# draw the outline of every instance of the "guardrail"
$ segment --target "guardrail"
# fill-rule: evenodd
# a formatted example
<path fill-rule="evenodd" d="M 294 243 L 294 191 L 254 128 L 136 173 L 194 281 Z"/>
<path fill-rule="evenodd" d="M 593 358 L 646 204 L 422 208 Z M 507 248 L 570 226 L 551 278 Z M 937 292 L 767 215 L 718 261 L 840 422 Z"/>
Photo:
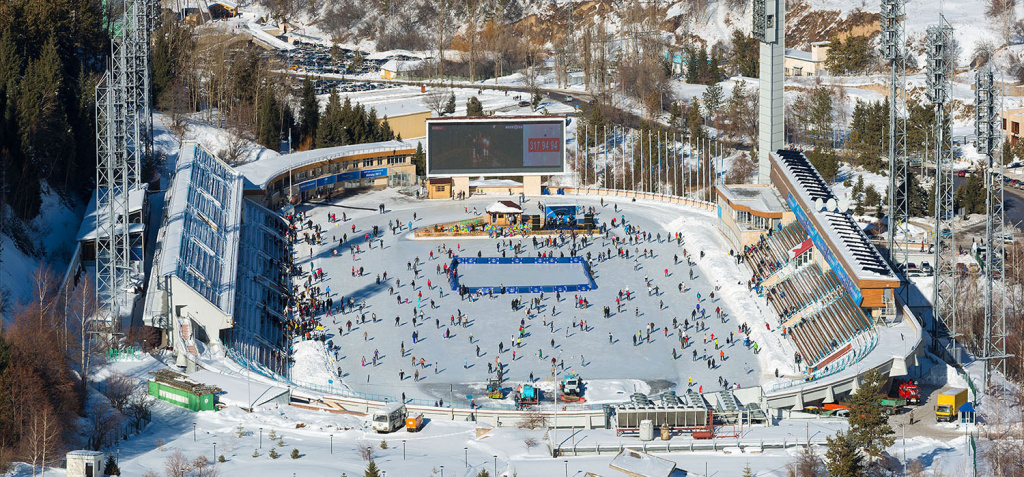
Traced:
<path fill-rule="evenodd" d="M 622 189 L 612 189 L 593 187 L 578 187 L 548 186 L 549 190 L 554 189 L 563 191 L 567 194 L 584 195 L 610 196 L 654 200 L 691 206 L 709 210 L 713 210 L 717 207 L 717 203 L 691 198 L 689 197 L 658 193 L 637 191 Z"/>
<path fill-rule="evenodd" d="M 785 439 L 781 441 L 773 440 L 732 440 L 719 438 L 706 440 L 689 440 L 684 442 L 658 441 L 642 442 L 635 444 L 560 444 L 553 446 L 549 443 L 548 448 L 552 457 L 567 456 L 575 456 L 593 454 L 616 454 L 624 449 L 629 449 L 651 453 L 658 453 L 708 451 L 719 451 L 732 448 L 761 450 L 768 449 L 787 449 L 793 447 L 806 447 L 810 445 L 827 445 L 827 440 L 823 437 L 809 439 Z"/>
<path fill-rule="evenodd" d="M 859 345 L 844 357 L 827 365 L 823 368 L 814 372 L 803 378 L 786 381 L 772 385 L 766 392 L 766 394 L 772 393 L 813 382 L 840 372 L 844 370 L 852 364 L 857 363 L 873 350 L 877 344 L 878 334 L 874 330 L 861 333 L 840 344 L 837 349 L 841 349 L 846 344 L 861 339 L 866 335 L 868 341 Z"/>

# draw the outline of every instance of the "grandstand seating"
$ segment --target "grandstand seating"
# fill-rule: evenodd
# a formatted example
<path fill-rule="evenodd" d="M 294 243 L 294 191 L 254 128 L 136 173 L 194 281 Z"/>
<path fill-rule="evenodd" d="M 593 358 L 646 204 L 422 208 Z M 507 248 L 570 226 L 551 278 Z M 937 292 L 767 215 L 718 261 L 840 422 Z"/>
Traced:
<path fill-rule="evenodd" d="M 763 235 L 759 243 L 753 246 L 747 247 L 744 251 L 748 263 L 754 271 L 754 280 L 759 283 L 784 267 L 789 261 L 789 251 L 806 239 L 806 234 L 796 221 L 784 227 L 774 229 L 768 234 Z"/>
<path fill-rule="evenodd" d="M 812 367 L 849 342 L 862 332 L 870 328 L 871 322 L 857 304 L 856 306 L 831 269 L 822 270 L 818 264 L 813 262 L 796 269 L 790 266 L 789 251 L 808 238 L 797 221 L 764 235 L 757 245 L 747 248 L 744 252 L 748 263 L 754 273 L 753 277 L 755 284 L 766 287 L 762 291 L 779 316 L 782 327 L 794 343 L 808 365 Z"/>
<path fill-rule="evenodd" d="M 233 223 L 231 212 L 236 209 L 241 193 L 241 181 L 239 176 L 205 150 L 197 147 L 191 161 L 186 191 L 175 191 L 174 194 L 185 192 L 185 210 L 182 218 L 181 243 L 174 273 L 183 281 L 225 312 L 231 314 L 233 304 L 230 295 L 233 285 L 233 242 L 237 241 L 237 229 Z"/>
<path fill-rule="evenodd" d="M 248 360 L 260 363 L 279 375 L 287 376 L 287 343 L 283 328 L 286 315 L 289 252 L 286 238 L 287 224 L 282 218 L 252 201 L 245 199 L 243 208 L 238 259 L 238 269 L 234 327 L 225 331 L 224 342 L 233 347 Z"/>

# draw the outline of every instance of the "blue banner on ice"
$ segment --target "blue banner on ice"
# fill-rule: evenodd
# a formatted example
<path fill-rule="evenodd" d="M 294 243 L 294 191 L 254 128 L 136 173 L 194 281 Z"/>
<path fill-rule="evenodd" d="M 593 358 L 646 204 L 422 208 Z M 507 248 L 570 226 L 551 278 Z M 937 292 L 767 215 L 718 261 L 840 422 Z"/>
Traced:
<path fill-rule="evenodd" d="M 583 269 L 587 283 L 558 285 L 494 286 L 465 287 L 464 291 L 471 294 L 479 292 L 483 294 L 498 293 L 517 294 L 521 293 L 564 292 L 590 291 L 597 288 L 589 263 L 581 257 L 465 257 L 455 256 L 450 264 L 449 283 L 453 291 L 458 291 L 460 287 L 458 268 L 460 264 L 513 265 L 546 264 L 579 264 Z"/>

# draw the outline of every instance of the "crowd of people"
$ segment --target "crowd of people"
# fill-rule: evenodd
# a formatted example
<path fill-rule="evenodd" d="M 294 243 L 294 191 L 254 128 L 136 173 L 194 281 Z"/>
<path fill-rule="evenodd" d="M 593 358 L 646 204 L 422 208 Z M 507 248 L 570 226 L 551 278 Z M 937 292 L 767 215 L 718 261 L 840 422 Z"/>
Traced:
<path fill-rule="evenodd" d="M 676 361 L 689 353 L 692 364 L 675 365 L 682 369 L 702 363 L 712 375 L 745 351 L 757 352 L 747 324 L 724 309 L 716 287 L 707 285 L 700 266 L 706 252 L 688 248 L 685 234 L 643 229 L 616 206 L 613 226 L 603 222 L 593 236 L 565 230 L 550 234 L 474 241 L 472 251 L 457 240 L 434 239 L 429 249 L 407 259 L 406 270 L 385 269 L 403 249 L 384 240 L 384 229 L 395 235 L 410 231 L 421 217 L 399 217 L 382 206 L 380 215 L 359 219 L 359 224 L 330 212 L 321 224 L 307 213 L 297 212 L 289 218 L 296 261 L 302 265 L 293 279 L 289 325 L 292 341 L 322 340 L 339 379 L 366 375 L 366 385 L 391 386 L 395 382 L 371 370 L 389 360 L 399 382 L 421 382 L 461 364 L 465 374 L 486 362 L 487 372 L 480 371 L 475 382 L 494 377 L 504 381 L 513 370 L 532 381 L 566 372 L 582 372 L 590 363 L 584 355 L 605 357 L 625 351 L 613 333 L 623 328 L 622 320 L 643 321 L 631 338 L 633 348 L 647 347 L 660 335 L 673 343 L 669 354 L 657 358 Z M 548 293 L 507 295 L 508 311 L 480 313 L 473 317 L 461 300 L 499 299 L 500 292 L 468 297 L 464 289 L 446 292 L 456 268 L 448 266 L 460 253 L 481 256 L 485 249 L 506 256 L 584 256 L 593 271 L 635 282 L 649 292 L 642 298 L 628 285 L 614 293 Z M 607 350 L 588 348 L 581 337 L 603 328 L 608 327 Z M 326 261 L 348 262 L 353 277 L 331 276 L 324 268 L 338 270 L 337 263 L 326 267 Z M 391 319 L 377 316 L 377 311 L 396 310 L 392 326 L 382 328 L 376 324 Z M 738 386 L 719 374 L 718 387 Z M 711 383 L 689 378 L 688 383 L 701 389 Z M 466 340 L 469 352 L 461 353 L 456 340 Z M 506 326 L 508 339 L 495 339 Z M 666 296 L 666 289 L 677 288 L 672 297 Z M 593 308 L 600 308 L 600 315 L 590 313 Z M 597 369 L 591 375 L 599 378 L 602 373 Z M 561 304 L 572 299 L 573 307 Z M 675 280 L 676 273 L 687 279 Z"/>

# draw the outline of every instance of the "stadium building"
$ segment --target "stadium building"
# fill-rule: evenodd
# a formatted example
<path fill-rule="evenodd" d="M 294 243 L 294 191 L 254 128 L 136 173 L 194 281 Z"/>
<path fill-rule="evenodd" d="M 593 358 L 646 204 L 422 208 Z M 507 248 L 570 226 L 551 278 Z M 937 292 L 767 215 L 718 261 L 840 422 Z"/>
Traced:
<path fill-rule="evenodd" d="M 243 197 L 244 177 L 199 145 L 186 143 L 181 149 L 173 178 L 167 194 L 162 224 L 145 303 L 144 324 L 162 329 L 166 339 L 175 351 L 178 365 L 192 372 L 204 351 L 202 344 L 223 345 L 227 354 L 266 373 L 287 376 L 288 352 L 285 313 L 290 276 L 290 254 L 287 239 L 287 222 L 255 201 Z"/>
<path fill-rule="evenodd" d="M 245 195 L 271 208 L 276 208 L 285 203 L 290 194 L 294 203 L 342 194 L 356 190 L 410 186 L 416 184 L 416 171 L 412 159 L 420 139 L 398 140 L 323 148 L 264 158 L 238 166 L 236 170 L 245 178 Z"/>

